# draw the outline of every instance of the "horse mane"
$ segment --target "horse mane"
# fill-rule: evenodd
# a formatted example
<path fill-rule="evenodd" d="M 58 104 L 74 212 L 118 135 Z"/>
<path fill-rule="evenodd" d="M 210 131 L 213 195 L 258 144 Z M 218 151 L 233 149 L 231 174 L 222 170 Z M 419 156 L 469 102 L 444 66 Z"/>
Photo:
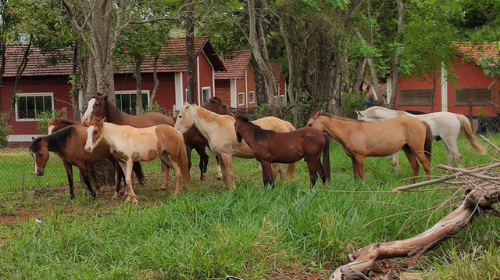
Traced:
<path fill-rule="evenodd" d="M 49 150 L 58 153 L 62 147 L 64 147 L 68 140 L 76 136 L 77 131 L 73 125 L 71 125 L 58 131 L 50 135 L 36 138 L 30 146 L 29 150 L 32 152 L 38 152 L 40 148 L 40 143 L 43 139 L 47 142 Z"/>
<path fill-rule="evenodd" d="M 72 120 L 66 118 L 60 117 L 56 118 L 54 118 L 49 121 L 48 125 L 50 125 L 56 123 L 63 123 L 67 126 L 75 124 L 76 123 Z"/>
<path fill-rule="evenodd" d="M 324 112 L 320 111 L 319 111 L 313 115 L 313 119 L 314 118 L 321 116 L 328 117 L 328 118 L 332 118 L 340 120 L 348 121 L 353 122 L 361 122 L 359 121 L 354 119 L 343 117 L 335 116 L 329 113 Z"/>
<path fill-rule="evenodd" d="M 106 105 L 106 120 L 109 122 L 120 124 L 122 121 L 122 114 L 125 114 L 119 110 L 109 99 L 110 98 L 103 97 L 104 100 Z"/>
<path fill-rule="evenodd" d="M 196 113 L 199 117 L 208 121 L 219 122 L 220 122 L 221 117 L 225 116 L 224 115 L 220 115 L 216 113 L 202 107 L 195 105 L 190 105 L 192 106 L 196 106 L 193 108 L 197 108 Z"/>

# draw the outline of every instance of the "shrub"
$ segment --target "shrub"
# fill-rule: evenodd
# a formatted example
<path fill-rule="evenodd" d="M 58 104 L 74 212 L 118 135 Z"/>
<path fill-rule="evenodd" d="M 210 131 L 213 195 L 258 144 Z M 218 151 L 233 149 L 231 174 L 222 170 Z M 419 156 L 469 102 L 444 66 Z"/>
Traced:
<path fill-rule="evenodd" d="M 51 111 L 48 111 L 42 112 L 37 115 L 37 119 L 39 120 L 37 124 L 37 129 L 40 133 L 45 134 L 47 133 L 48 123 L 50 119 L 61 116 L 62 112 L 62 110 L 55 110 Z"/>
<path fill-rule="evenodd" d="M 344 110 L 344 115 L 349 118 L 357 119 L 357 115 L 356 111 L 364 109 L 365 99 L 364 95 L 360 94 L 356 95 L 351 93 L 347 93 L 347 94 L 342 95 L 342 102 Z"/>
<path fill-rule="evenodd" d="M 6 119 L 6 114 L 0 113 L 0 148 L 5 148 L 7 145 L 7 137 L 12 127 L 8 125 L 5 125 Z"/>

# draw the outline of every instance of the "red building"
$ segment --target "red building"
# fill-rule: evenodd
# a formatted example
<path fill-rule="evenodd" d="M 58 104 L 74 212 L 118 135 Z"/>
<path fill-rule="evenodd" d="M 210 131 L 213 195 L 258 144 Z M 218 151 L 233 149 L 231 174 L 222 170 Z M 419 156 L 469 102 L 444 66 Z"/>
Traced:
<path fill-rule="evenodd" d="M 474 117 L 485 112 L 489 116 L 496 116 L 494 111 L 493 104 L 499 104 L 499 89 L 498 78 L 493 78 L 484 74 L 483 69 L 475 62 L 480 58 L 490 55 L 496 58 L 498 51 L 496 45 L 488 44 L 484 44 L 480 46 L 474 46 L 467 44 L 458 46 L 458 52 L 455 56 L 455 60 L 451 68 L 452 76 L 447 73 L 446 68 L 442 67 L 434 77 L 427 75 L 418 78 L 414 77 L 401 77 L 398 83 L 397 91 L 396 106 L 398 110 L 409 110 L 429 113 L 427 112 L 447 111 L 467 115 L 469 110 L 469 99 L 472 103 Z M 387 88 L 390 89 L 389 80 Z"/>
<path fill-rule="evenodd" d="M 233 58 L 224 60 L 224 64 L 227 70 L 226 72 L 217 72 L 215 75 L 216 96 L 220 98 L 224 103 L 229 104 L 233 108 L 251 108 L 256 106 L 255 79 L 254 73 L 250 61 L 252 56 L 250 51 L 239 51 L 232 54 Z M 275 87 L 277 88 L 279 93 L 278 95 L 281 99 L 281 102 L 286 103 L 286 81 L 281 71 L 281 67 L 277 62 L 272 62 L 271 64 L 273 76 L 276 81 Z M 277 96 L 275 92 L 275 97 Z"/>
<path fill-rule="evenodd" d="M 67 107 L 68 118 L 73 118 L 70 102 L 69 92 L 70 88 L 69 77 L 72 73 L 72 61 L 65 61 L 52 66 L 47 62 L 48 56 L 43 54 L 37 49 L 33 49 L 29 56 L 29 61 L 18 86 L 18 98 L 9 123 L 12 127 L 9 137 L 9 141 L 30 141 L 32 137 L 41 135 L 36 129 L 38 112 L 57 110 Z M 161 107 L 170 112 L 178 110 L 187 99 L 187 71 L 185 38 L 169 40 L 161 52 L 161 57 L 158 63 L 158 78 L 160 82 L 155 99 Z M 196 37 L 195 42 L 195 51 L 197 56 L 196 71 L 199 105 L 202 105 L 204 101 L 215 95 L 215 71 L 225 71 L 225 67 L 210 43 L 208 37 Z M 119 66 L 119 70 L 115 74 L 115 89 L 117 106 L 124 111 L 129 113 L 134 111 L 136 82 L 131 70 Z M 2 103 L 2 112 L 7 113 L 12 95 L 17 68 L 22 57 L 22 49 L 18 46 L 8 46 L 6 68 L 2 87 L 0 92 Z M 154 84 L 153 79 L 153 58 L 149 57 L 142 65 L 141 70 L 142 78 L 143 104 L 148 104 Z M 80 93 L 79 103 L 81 110 L 83 107 L 82 94 Z M 71 57 L 71 53 L 66 53 L 66 56 Z"/>

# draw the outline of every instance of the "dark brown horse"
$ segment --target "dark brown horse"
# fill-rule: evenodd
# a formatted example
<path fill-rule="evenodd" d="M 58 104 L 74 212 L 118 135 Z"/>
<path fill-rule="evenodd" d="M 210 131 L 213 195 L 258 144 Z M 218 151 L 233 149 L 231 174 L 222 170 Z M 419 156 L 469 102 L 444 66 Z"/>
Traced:
<path fill-rule="evenodd" d="M 78 124 L 71 125 L 45 137 L 40 137 L 34 140 L 29 149 L 35 163 L 35 173 L 39 176 L 43 176 L 46 163 L 49 158 L 49 151 L 56 153 L 62 160 L 67 174 L 70 194 L 70 198 L 74 199 L 73 178 L 72 166 L 77 166 L 81 172 L 85 183 L 92 197 L 95 198 L 95 193 L 88 178 L 88 171 L 86 167 L 86 163 L 98 162 L 107 158 L 114 162 L 114 160 L 111 154 L 109 145 L 105 143 L 100 143 L 96 148 L 95 152 L 91 154 L 85 152 L 84 149 L 87 138 L 87 127 Z M 142 184 L 144 178 L 141 167 L 138 163 L 135 163 L 133 168 L 140 183 Z M 120 184 L 120 178 L 123 177 L 123 172 L 121 176 L 119 171 L 119 179 L 117 183 Z"/>
<path fill-rule="evenodd" d="M 105 118 L 107 123 L 108 122 L 120 125 L 129 125 L 138 128 L 144 128 L 162 124 L 166 124 L 173 127 L 175 122 L 172 118 L 159 113 L 148 113 L 141 115 L 130 115 L 120 111 L 109 99 L 107 95 L 102 95 L 96 94 L 88 103 L 87 109 L 81 120 L 82 123 L 89 123 L 95 117 Z M 163 184 L 159 189 L 166 190 L 169 182 L 168 168 L 164 168 L 164 175 Z"/>
<path fill-rule="evenodd" d="M 183 134 L 186 147 L 187 151 L 189 170 L 191 167 L 191 153 L 192 149 L 196 150 L 200 157 L 200 161 L 199 165 L 200 171 L 200 182 L 204 184 L 204 179 L 206 174 L 209 160 L 209 157 L 206 152 L 206 147 L 209 147 L 208 141 L 200 132 L 197 128 L 193 126 L 187 132 Z M 203 107 L 206 109 L 221 115 L 233 115 L 229 107 L 217 97 L 212 97 Z M 216 157 L 217 161 L 220 160 Z"/>
<path fill-rule="evenodd" d="M 324 184 L 330 180 L 329 147 L 329 141 L 326 135 L 319 131 L 312 128 L 301 128 L 291 132 L 281 133 L 270 130 L 263 129 L 259 126 L 252 123 L 246 117 L 238 116 L 234 124 L 238 143 L 244 139 L 251 149 L 255 157 L 261 164 L 263 172 L 263 179 L 264 185 L 270 184 L 274 184 L 273 173 L 271 167 L 271 163 L 292 163 L 304 158 L 307 163 L 310 179 L 312 186 L 316 183 L 318 173 Z M 323 153 L 323 166 L 320 160 L 321 153 Z"/>

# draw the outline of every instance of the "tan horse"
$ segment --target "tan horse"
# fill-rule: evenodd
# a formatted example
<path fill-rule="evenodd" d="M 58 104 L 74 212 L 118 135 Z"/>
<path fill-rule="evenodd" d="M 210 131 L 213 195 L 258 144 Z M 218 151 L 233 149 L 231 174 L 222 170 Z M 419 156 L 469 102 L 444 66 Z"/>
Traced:
<path fill-rule="evenodd" d="M 196 105 L 192 105 L 185 103 L 179 113 L 175 126 L 176 129 L 183 133 L 193 126 L 197 128 L 209 142 L 210 148 L 221 160 L 221 165 L 224 184 L 229 185 L 234 189 L 236 189 L 234 178 L 232 163 L 232 156 L 243 158 L 255 158 L 251 148 L 244 142 L 238 143 L 234 125 L 235 121 L 234 117 L 225 115 L 219 115 Z M 266 117 L 252 122 L 264 129 L 273 130 L 279 132 L 289 132 L 295 130 L 290 123 L 274 117 Z M 287 173 L 288 178 L 292 176 L 295 169 L 295 163 L 290 163 Z"/>
<path fill-rule="evenodd" d="M 312 127 L 327 133 L 342 145 L 346 154 L 351 158 L 355 178 L 364 178 L 364 157 L 381 157 L 391 155 L 402 149 L 405 153 L 410 163 L 413 173 L 413 182 L 416 182 L 418 174 L 419 166 L 417 160 L 421 163 L 426 174 L 427 179 L 430 179 L 430 167 L 429 163 L 431 155 L 432 134 L 428 124 L 412 117 L 406 116 L 401 116 L 391 119 L 374 123 L 355 120 L 337 117 L 326 113 L 318 112 L 309 119 L 307 126 Z"/>
<path fill-rule="evenodd" d="M 118 125 L 111 123 L 104 122 L 104 120 L 96 116 L 91 122 L 87 132 L 87 141 L 84 150 L 90 153 L 102 140 L 109 144 L 112 155 L 118 162 L 125 175 L 125 181 L 129 192 L 126 202 L 138 203 L 136 196 L 132 188 L 131 174 L 134 161 L 149 161 L 159 157 L 164 164 L 168 167 L 174 169 L 175 175 L 175 189 L 174 194 L 180 194 L 180 188 L 179 180 L 182 172 L 184 183 L 188 187 L 190 182 L 186 151 L 183 137 L 180 133 L 170 126 L 166 125 L 158 125 L 146 128 L 137 128 L 126 125 Z"/>

